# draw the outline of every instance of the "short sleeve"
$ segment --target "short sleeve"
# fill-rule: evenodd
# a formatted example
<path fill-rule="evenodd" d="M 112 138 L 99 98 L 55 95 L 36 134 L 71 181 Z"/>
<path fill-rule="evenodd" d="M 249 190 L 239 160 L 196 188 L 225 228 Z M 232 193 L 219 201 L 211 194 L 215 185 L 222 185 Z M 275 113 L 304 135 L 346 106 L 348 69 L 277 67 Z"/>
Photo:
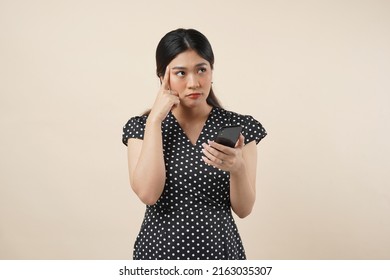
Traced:
<path fill-rule="evenodd" d="M 243 130 L 242 133 L 245 138 L 245 144 L 246 144 L 255 140 L 257 145 L 267 134 L 268 133 L 266 131 L 260 122 L 253 118 L 252 116 L 246 115 L 247 116 L 242 116 L 242 121 L 241 125 L 243 126 Z"/>
<path fill-rule="evenodd" d="M 129 138 L 143 139 L 146 121 L 146 115 L 145 117 L 141 117 L 137 116 L 130 119 L 123 128 L 122 139 L 123 144 L 127 146 L 127 142 Z"/>

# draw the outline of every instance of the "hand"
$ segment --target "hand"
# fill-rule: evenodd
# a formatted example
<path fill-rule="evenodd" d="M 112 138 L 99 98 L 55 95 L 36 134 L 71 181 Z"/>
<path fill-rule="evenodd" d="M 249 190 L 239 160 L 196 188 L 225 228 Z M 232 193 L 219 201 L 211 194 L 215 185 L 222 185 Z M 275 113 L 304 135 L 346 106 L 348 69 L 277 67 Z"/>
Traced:
<path fill-rule="evenodd" d="M 161 122 L 165 119 L 167 115 L 173 107 L 178 105 L 180 103 L 179 96 L 178 92 L 170 90 L 170 68 L 167 66 L 165 74 L 161 84 L 161 86 L 156 98 L 153 106 L 149 115 L 149 119 L 154 120 Z"/>
<path fill-rule="evenodd" d="M 215 167 L 222 170 L 230 172 L 236 172 L 240 170 L 244 166 L 244 162 L 242 154 L 242 149 L 244 146 L 244 137 L 241 133 L 240 136 L 235 146 L 235 148 L 231 148 L 217 143 L 213 141 L 209 141 L 208 145 L 205 143 L 202 144 L 203 148 L 202 152 L 206 156 L 202 156 L 202 158 L 206 163 Z"/>

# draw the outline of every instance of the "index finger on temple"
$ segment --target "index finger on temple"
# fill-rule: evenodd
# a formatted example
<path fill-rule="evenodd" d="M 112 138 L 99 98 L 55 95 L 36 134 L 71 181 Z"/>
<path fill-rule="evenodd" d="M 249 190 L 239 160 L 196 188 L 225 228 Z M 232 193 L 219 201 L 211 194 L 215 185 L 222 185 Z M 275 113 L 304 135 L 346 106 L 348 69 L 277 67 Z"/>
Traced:
<path fill-rule="evenodd" d="M 170 78 L 170 69 L 168 65 L 166 68 L 166 69 L 163 80 L 162 85 L 166 90 L 170 90 L 170 86 L 169 82 Z"/>

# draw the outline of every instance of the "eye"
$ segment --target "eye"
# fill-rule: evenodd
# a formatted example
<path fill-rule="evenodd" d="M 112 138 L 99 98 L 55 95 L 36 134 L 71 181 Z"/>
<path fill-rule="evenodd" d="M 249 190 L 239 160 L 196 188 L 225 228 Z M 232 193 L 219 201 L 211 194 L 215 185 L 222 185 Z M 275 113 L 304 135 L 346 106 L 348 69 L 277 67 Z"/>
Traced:
<path fill-rule="evenodd" d="M 198 73 L 203 73 L 207 71 L 208 70 L 204 67 L 202 67 L 198 69 Z"/>
<path fill-rule="evenodd" d="M 186 74 L 185 73 L 184 71 L 179 71 L 175 73 L 177 76 L 182 77 Z"/>

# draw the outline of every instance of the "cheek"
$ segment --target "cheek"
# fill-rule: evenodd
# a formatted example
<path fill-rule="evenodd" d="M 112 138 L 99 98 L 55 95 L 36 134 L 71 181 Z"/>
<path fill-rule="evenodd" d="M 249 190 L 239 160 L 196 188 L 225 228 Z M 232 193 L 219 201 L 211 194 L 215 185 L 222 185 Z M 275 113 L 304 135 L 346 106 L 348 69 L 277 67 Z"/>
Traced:
<path fill-rule="evenodd" d="M 204 81 L 204 82 L 209 83 L 211 84 L 212 78 L 212 74 L 211 73 L 207 75 L 206 75 L 203 77 Z"/>
<path fill-rule="evenodd" d="M 202 81 L 203 87 L 211 87 L 212 83 L 211 85 L 212 81 L 212 77 L 211 75 L 207 75 L 207 76 L 202 77 Z"/>
<path fill-rule="evenodd" d="M 174 90 L 180 91 L 184 84 L 184 80 L 176 76 L 172 75 L 170 77 L 170 83 L 171 89 L 175 89 Z"/>

